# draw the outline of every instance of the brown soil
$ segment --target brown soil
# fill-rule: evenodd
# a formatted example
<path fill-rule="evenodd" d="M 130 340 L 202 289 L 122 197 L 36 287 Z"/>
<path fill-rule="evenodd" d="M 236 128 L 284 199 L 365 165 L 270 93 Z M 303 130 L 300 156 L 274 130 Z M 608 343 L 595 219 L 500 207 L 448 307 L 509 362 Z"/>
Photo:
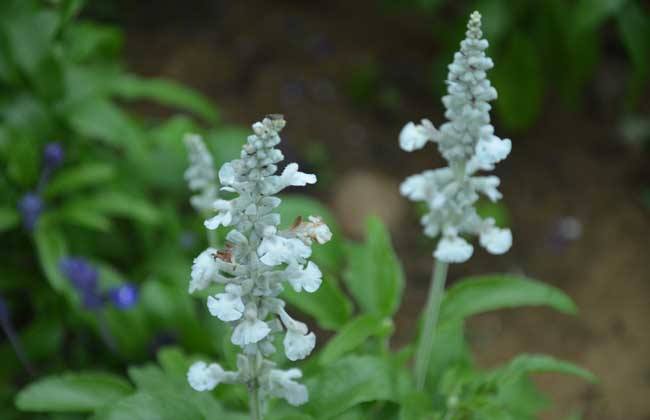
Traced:
<path fill-rule="evenodd" d="M 389 223 L 409 277 L 404 307 L 398 315 L 398 341 L 409 337 L 426 293 L 431 251 L 418 245 L 419 227 L 414 213 L 396 201 L 396 185 L 409 174 L 431 167 L 432 148 L 417 154 L 406 154 L 398 150 L 396 136 L 405 121 L 428 115 L 435 123 L 442 120 L 439 102 L 428 90 L 429 61 L 437 53 L 425 21 L 414 15 L 381 15 L 374 1 L 313 3 L 294 1 L 265 2 L 260 0 L 222 3 L 198 0 L 182 2 L 139 2 L 134 10 L 124 9 L 127 22 L 127 52 L 130 68 L 140 74 L 170 77 L 201 90 L 221 107 L 225 122 L 247 124 L 270 112 L 281 112 L 289 119 L 285 137 L 291 152 L 300 155 L 309 142 L 325 144 L 336 177 L 322 196 L 335 210 L 350 234 L 358 234 L 359 219 L 366 213 L 380 213 Z M 479 251 L 469 264 L 452 267 L 451 280 L 470 274 L 509 271 L 522 273 L 560 287 L 574 298 L 582 312 L 575 318 L 536 308 L 489 313 L 469 321 L 469 334 L 481 365 L 492 366 L 520 352 L 544 352 L 582 364 L 597 374 L 602 381 L 596 386 L 558 375 L 541 376 L 537 382 L 557 403 L 543 418 L 560 419 L 577 411 L 592 420 L 650 420 L 650 279 L 650 265 L 646 260 L 650 223 L 650 212 L 640 204 L 639 191 L 647 159 L 621 146 L 610 110 L 599 108 L 602 98 L 577 115 L 550 104 L 534 128 L 513 138 L 514 153 L 498 170 L 515 237 L 514 250 L 502 257 L 489 256 Z M 355 106 L 343 88 L 354 69 L 370 61 L 378 62 L 387 85 L 397 87 L 401 95 L 396 106 Z M 560 218 L 574 216 L 583 226 L 578 240 L 559 243 L 553 232 Z"/>

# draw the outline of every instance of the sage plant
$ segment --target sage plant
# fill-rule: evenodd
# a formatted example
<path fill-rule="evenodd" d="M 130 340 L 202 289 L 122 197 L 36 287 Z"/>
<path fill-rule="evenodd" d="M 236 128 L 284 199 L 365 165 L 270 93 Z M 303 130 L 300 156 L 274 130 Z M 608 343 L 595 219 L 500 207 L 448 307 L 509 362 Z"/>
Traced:
<path fill-rule="evenodd" d="M 478 235 L 480 244 L 491 254 L 501 254 L 507 252 L 513 242 L 510 230 L 497 227 L 493 218 L 482 219 L 477 213 L 475 205 L 481 193 L 494 202 L 502 197 L 497 189 L 501 180 L 495 175 L 484 176 L 477 173 L 493 170 L 496 163 L 506 158 L 511 149 L 511 140 L 497 138 L 490 122 L 491 101 L 497 99 L 497 92 L 486 77 L 486 72 L 493 67 L 493 62 L 485 53 L 489 42 L 482 38 L 481 15 L 475 11 L 470 17 L 465 38 L 460 45 L 460 51 L 455 53 L 453 63 L 448 66 L 447 95 L 441 99 L 446 109 L 445 116 L 448 120 L 437 129 L 429 120 L 423 119 L 420 124 L 408 123 L 402 130 L 399 137 L 400 147 L 409 152 L 422 148 L 429 142 L 436 143 L 439 151 L 447 162 L 447 166 L 408 177 L 400 186 L 401 193 L 413 201 L 424 202 L 429 210 L 421 219 L 425 235 L 439 240 L 433 253 L 435 264 L 430 292 L 424 316 L 424 322 L 416 355 L 415 372 L 417 388 L 423 388 L 433 343 L 433 336 L 446 277 L 448 263 L 459 263 L 467 261 L 473 253 L 473 247 L 465 237 Z"/>
<path fill-rule="evenodd" d="M 217 199 L 213 204 L 216 215 L 205 221 L 206 228 L 213 231 L 221 226 L 230 227 L 223 249 L 208 248 L 195 259 L 191 270 L 190 293 L 204 289 L 214 283 L 223 285 L 223 292 L 208 296 L 207 305 L 210 314 L 233 327 L 231 342 L 240 347 L 236 371 L 226 371 L 219 364 L 200 362 L 193 364 L 188 371 L 188 383 L 197 391 L 213 390 L 219 383 L 243 383 L 249 388 L 251 416 L 254 420 L 262 418 L 265 400 L 271 396 L 283 398 L 293 405 L 301 405 L 308 400 L 307 388 L 295 380 L 302 376 L 300 369 L 280 370 L 268 357 L 276 351 L 274 340 L 278 334 L 284 333 L 283 346 L 286 357 L 293 362 L 308 356 L 315 346 L 316 337 L 305 324 L 292 318 L 285 309 L 285 303 L 280 297 L 285 281 L 296 291 L 315 292 L 322 282 L 322 273 L 309 259 L 313 242 L 323 244 L 331 239 L 331 232 L 319 217 L 298 218 L 288 230 L 279 230 L 280 216 L 275 210 L 282 202 L 276 195 L 287 187 L 314 184 L 317 176 L 300 172 L 296 163 L 289 164 L 278 174 L 278 165 L 284 158 L 282 152 L 275 147 L 281 142 L 279 133 L 286 124 L 282 115 L 271 115 L 252 125 L 254 134 L 249 136 L 242 149 L 240 158 L 224 164 L 220 169 L 218 175 L 222 190 L 237 196 L 231 200 Z"/>

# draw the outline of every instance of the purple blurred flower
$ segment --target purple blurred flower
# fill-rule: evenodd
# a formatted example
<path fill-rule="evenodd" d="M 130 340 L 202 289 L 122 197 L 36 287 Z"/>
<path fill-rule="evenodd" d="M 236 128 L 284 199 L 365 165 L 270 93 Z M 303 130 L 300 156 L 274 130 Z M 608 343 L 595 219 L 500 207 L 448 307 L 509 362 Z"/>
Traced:
<path fill-rule="evenodd" d="M 0 322 L 8 322 L 9 318 L 9 312 L 7 304 L 5 300 L 1 295 L 0 297 Z"/>
<path fill-rule="evenodd" d="M 63 162 L 65 154 L 63 148 L 61 144 L 57 142 L 46 143 L 43 153 L 44 159 L 44 163 L 47 168 L 54 169 L 60 166 Z"/>
<path fill-rule="evenodd" d="M 104 304 L 103 299 L 98 288 L 98 272 L 86 259 L 79 257 L 68 257 L 62 259 L 59 264 L 60 269 L 73 285 L 81 297 L 83 306 L 88 309 L 98 309 Z"/>
<path fill-rule="evenodd" d="M 62 259 L 59 264 L 60 269 L 68 278 L 75 287 L 80 290 L 91 290 L 97 288 L 98 274 L 97 270 L 85 259 L 80 257 L 68 257 Z"/>
<path fill-rule="evenodd" d="M 32 231 L 37 223 L 39 217 L 43 210 L 43 201 L 39 195 L 30 191 L 24 195 L 18 204 L 18 208 L 22 217 L 24 226 L 27 230 Z"/>
<path fill-rule="evenodd" d="M 110 300 L 116 308 L 122 310 L 129 309 L 137 303 L 139 295 L 138 288 L 134 284 L 126 283 L 118 287 L 113 288 L 108 291 L 108 296 Z"/>

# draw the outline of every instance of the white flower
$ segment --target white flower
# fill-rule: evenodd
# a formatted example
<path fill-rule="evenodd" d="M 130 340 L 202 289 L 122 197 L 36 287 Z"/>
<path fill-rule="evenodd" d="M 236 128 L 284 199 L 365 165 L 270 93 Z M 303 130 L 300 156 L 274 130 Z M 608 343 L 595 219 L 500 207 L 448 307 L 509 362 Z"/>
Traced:
<path fill-rule="evenodd" d="M 488 176 L 484 177 L 472 177 L 471 180 L 472 183 L 476 189 L 486 195 L 490 200 L 494 202 L 499 200 L 502 196 L 497 188 L 500 184 L 500 179 L 495 176 Z"/>
<path fill-rule="evenodd" d="M 323 221 L 321 217 L 313 216 L 308 216 L 308 222 L 302 222 L 298 225 L 292 228 L 296 236 L 302 240 L 307 245 L 311 245 L 313 240 L 320 244 L 325 244 L 332 238 L 332 234 L 328 226 Z"/>
<path fill-rule="evenodd" d="M 283 398 L 292 405 L 297 406 L 304 404 L 308 401 L 308 391 L 305 386 L 293 380 L 303 377 L 301 371 L 295 368 L 284 371 L 275 369 L 270 370 L 268 377 L 268 384 L 266 384 L 267 392 L 279 398 Z"/>
<path fill-rule="evenodd" d="M 263 239 L 258 249 L 258 254 L 260 257 L 260 261 L 269 266 L 275 266 L 285 263 L 289 264 L 293 263 L 297 263 L 307 258 L 311 255 L 311 251 L 310 247 L 304 244 L 304 242 L 296 238 L 287 238 L 276 235 L 272 235 Z"/>
<path fill-rule="evenodd" d="M 476 145 L 476 153 L 469 165 L 470 169 L 493 170 L 495 164 L 505 159 L 511 151 L 512 145 L 510 139 L 504 139 L 502 140 L 495 136 L 491 135 L 488 139 L 481 138 Z"/>
<path fill-rule="evenodd" d="M 310 261 L 309 261 L 305 268 L 295 265 L 289 266 L 286 271 L 287 280 L 296 292 L 300 292 L 303 288 L 306 292 L 312 293 L 318 290 L 322 282 L 322 274 L 317 265 Z"/>
<path fill-rule="evenodd" d="M 241 318 L 244 312 L 245 308 L 244 304 L 241 298 L 242 290 L 240 286 L 233 284 L 228 284 L 225 289 L 227 293 L 219 293 L 213 297 L 209 295 L 207 304 L 210 314 L 217 317 L 223 321 L 227 322 L 231 321 L 235 321 Z"/>
<path fill-rule="evenodd" d="M 431 123 L 427 120 L 423 120 L 421 125 L 417 125 L 412 122 L 407 123 L 402 129 L 399 136 L 400 147 L 404 150 L 409 152 L 423 148 L 428 141 L 433 140 L 432 136 L 437 132 Z"/>
<path fill-rule="evenodd" d="M 295 163 L 291 163 L 285 167 L 280 177 L 281 182 L 283 186 L 304 186 L 308 184 L 312 184 L 316 183 L 316 176 L 312 174 L 308 174 L 298 171 L 299 166 Z"/>
<path fill-rule="evenodd" d="M 231 337 L 231 342 L 236 345 L 241 346 L 245 346 L 249 344 L 253 344 L 258 342 L 265 338 L 271 330 L 265 322 L 256 318 L 250 319 L 247 318 L 240 322 L 235 328 Z"/>
<path fill-rule="evenodd" d="M 192 293 L 197 290 L 202 290 L 209 286 L 210 282 L 213 281 L 219 270 L 218 266 L 213 256 L 216 251 L 214 248 L 208 248 L 194 259 L 191 271 L 191 280 L 189 286 L 189 293 Z"/>
<path fill-rule="evenodd" d="M 236 173 L 230 162 L 226 162 L 228 163 L 223 164 L 219 171 L 219 179 L 220 183 L 224 186 L 232 186 L 235 182 Z"/>
<path fill-rule="evenodd" d="M 218 211 L 217 215 L 209 219 L 204 222 L 205 227 L 211 230 L 215 230 L 221 225 L 225 226 L 229 226 L 232 220 L 232 204 L 230 201 L 219 199 L 214 202 L 213 208 Z"/>
<path fill-rule="evenodd" d="M 283 342 L 287 358 L 292 361 L 301 360 L 305 358 L 311 353 L 315 346 L 316 337 L 313 332 L 307 333 L 307 327 L 303 324 L 304 328 L 304 333 L 302 329 L 288 329 Z"/>
<path fill-rule="evenodd" d="M 512 244 L 512 232 L 508 229 L 504 229 L 492 226 L 490 226 L 481 233 L 480 238 L 480 244 L 492 254 L 502 254 L 508 251 Z"/>
<path fill-rule="evenodd" d="M 473 247 L 465 240 L 456 236 L 454 237 L 444 237 L 440 240 L 434 253 L 434 256 L 441 261 L 452 263 L 459 263 L 467 261 L 471 256 L 473 252 Z"/>
<path fill-rule="evenodd" d="M 197 391 L 211 391 L 221 382 L 224 377 L 224 371 L 221 366 L 215 363 L 208 365 L 204 361 L 200 361 L 193 364 L 188 371 L 187 376 L 188 381 L 191 387 Z"/>

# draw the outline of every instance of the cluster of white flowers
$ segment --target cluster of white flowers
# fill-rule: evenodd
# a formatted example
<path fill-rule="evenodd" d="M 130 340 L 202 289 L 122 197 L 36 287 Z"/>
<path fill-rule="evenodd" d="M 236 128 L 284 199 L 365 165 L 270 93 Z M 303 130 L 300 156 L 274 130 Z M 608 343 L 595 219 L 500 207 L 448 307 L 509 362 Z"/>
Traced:
<path fill-rule="evenodd" d="M 211 211 L 214 202 L 217 198 L 216 174 L 214 168 L 213 158 L 202 140 L 201 136 L 194 134 L 187 134 L 184 139 L 188 152 L 190 164 L 184 175 L 190 190 L 198 194 L 191 197 L 190 202 L 195 209 L 201 213 L 207 213 Z"/>
<path fill-rule="evenodd" d="M 409 122 L 400 133 L 400 146 L 408 152 L 422 148 L 430 141 L 436 143 L 441 154 L 449 162 L 447 167 L 427 171 L 407 178 L 400 188 L 403 195 L 414 201 L 424 201 L 428 207 L 428 212 L 421 220 L 426 235 L 433 238 L 441 236 L 433 255 L 441 261 L 458 263 L 468 260 L 473 252 L 473 247 L 460 235 L 479 235 L 480 244 L 493 254 L 501 254 L 507 252 L 513 242 L 510 230 L 496 227 L 493 218 L 483 219 L 477 214 L 474 205 L 481 193 L 493 201 L 499 200 L 501 195 L 497 188 L 501 182 L 497 176 L 477 176 L 476 172 L 493 170 L 496 163 L 506 158 L 511 150 L 511 141 L 494 136 L 494 128 L 490 122 L 491 101 L 497 98 L 497 92 L 486 77 L 486 71 L 493 67 L 493 62 L 484 52 L 488 46 L 488 40 L 482 39 L 481 16 L 477 11 L 470 16 L 466 38 L 461 43 L 461 50 L 454 55 L 454 61 L 449 67 L 447 83 L 449 93 L 441 99 L 446 109 L 445 117 L 449 120 L 436 129 L 430 121 L 425 119 L 419 125 Z"/>
<path fill-rule="evenodd" d="M 282 202 L 274 195 L 290 186 L 303 186 L 316 183 L 316 176 L 300 172 L 296 163 L 290 163 L 279 175 L 277 166 L 284 158 L 280 150 L 275 148 L 280 142 L 279 131 L 286 125 L 281 115 L 270 115 L 252 126 L 254 132 L 243 147 L 240 159 L 224 164 L 218 174 L 223 191 L 237 194 L 232 200 L 218 199 L 212 205 L 217 214 L 204 222 L 207 228 L 213 230 L 221 226 L 232 227 L 226 238 L 227 243 L 223 249 L 208 248 L 193 261 L 189 293 L 204 289 L 214 283 L 225 285 L 224 291 L 208 297 L 207 306 L 210 314 L 233 326 L 231 342 L 241 348 L 236 372 L 225 371 L 217 364 L 195 363 L 188 372 L 188 381 L 193 388 L 199 391 L 211 390 L 220 383 L 244 383 L 251 387 L 258 387 L 262 396 L 274 396 L 283 398 L 293 405 L 304 404 L 308 398 L 306 387 L 294 380 L 302 376 L 298 369 L 280 370 L 266 358 L 275 352 L 274 339 L 275 335 L 286 330 L 283 342 L 285 355 L 292 361 L 301 360 L 308 356 L 315 346 L 315 335 L 309 332 L 305 324 L 294 319 L 285 311 L 285 302 L 279 298 L 285 280 L 297 291 L 315 292 L 322 282 L 322 273 L 316 265 L 309 260 L 312 242 L 323 244 L 331 239 L 331 232 L 319 217 L 310 216 L 305 222 L 300 217 L 288 230 L 279 230 L 280 215 L 274 211 Z"/>

